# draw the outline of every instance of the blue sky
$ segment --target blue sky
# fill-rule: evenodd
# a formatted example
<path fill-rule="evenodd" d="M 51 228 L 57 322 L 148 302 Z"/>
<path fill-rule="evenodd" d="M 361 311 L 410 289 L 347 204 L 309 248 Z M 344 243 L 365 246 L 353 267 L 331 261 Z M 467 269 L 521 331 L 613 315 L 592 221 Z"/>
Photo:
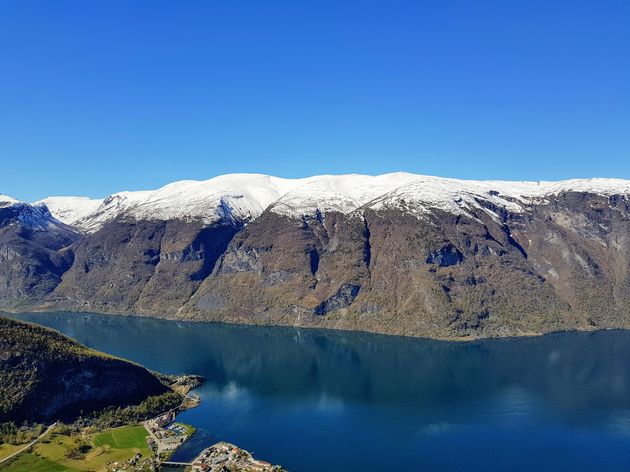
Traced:
<path fill-rule="evenodd" d="M 56 1 L 0 0 L 0 192 L 28 200 L 62 194 L 102 196 L 121 190 L 150 189 L 179 179 L 203 179 L 229 172 L 260 172 L 289 177 L 326 173 L 380 173 L 398 170 L 463 178 L 548 179 L 600 176 L 630 178 L 630 3 L 626 0 L 491 0 L 275 1 Z"/>

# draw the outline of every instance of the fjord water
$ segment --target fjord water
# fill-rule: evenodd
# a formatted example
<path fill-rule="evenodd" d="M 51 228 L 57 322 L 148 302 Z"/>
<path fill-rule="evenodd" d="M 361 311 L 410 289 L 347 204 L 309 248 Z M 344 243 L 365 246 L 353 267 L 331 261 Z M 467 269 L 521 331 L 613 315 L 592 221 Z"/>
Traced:
<path fill-rule="evenodd" d="M 207 376 L 207 382 L 198 390 L 203 404 L 180 415 L 179 420 L 195 425 L 200 431 L 176 453 L 175 460 L 189 460 L 210 443 L 225 439 L 253 452 L 259 458 L 281 464 L 294 471 L 403 470 L 524 470 L 630 470 L 630 331 L 555 334 L 542 337 L 465 342 L 445 342 L 359 333 L 169 321 L 138 317 L 120 317 L 78 313 L 18 314 L 17 318 L 52 327 L 93 348 L 138 362 L 149 368 L 171 374 L 192 373 Z"/>

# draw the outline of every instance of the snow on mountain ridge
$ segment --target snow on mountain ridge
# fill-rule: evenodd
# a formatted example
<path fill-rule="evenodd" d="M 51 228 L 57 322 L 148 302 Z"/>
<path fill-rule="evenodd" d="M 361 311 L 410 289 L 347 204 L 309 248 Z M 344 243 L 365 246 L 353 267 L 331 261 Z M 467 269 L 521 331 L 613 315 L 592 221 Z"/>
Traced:
<path fill-rule="evenodd" d="M 68 234 L 77 232 L 72 227 L 55 218 L 45 205 L 37 204 L 32 204 L 20 201 L 5 195 L 0 195 L 0 208 L 5 210 L 3 218 L 8 218 L 11 224 L 19 224 L 24 228 L 33 231 L 49 231 Z"/>
<path fill-rule="evenodd" d="M 305 180 L 304 184 L 285 194 L 272 204 L 271 211 L 288 216 L 298 216 L 311 214 L 318 210 L 322 212 L 333 212 L 350 213 L 367 202 L 397 187 L 412 181 L 417 177 L 412 174 L 404 173 L 392 173 L 374 176 L 356 174 L 344 175 L 328 175 L 313 177 Z"/>
<path fill-rule="evenodd" d="M 123 214 L 131 208 L 143 201 L 152 191 L 124 191 L 112 195 L 104 199 L 96 209 L 75 221 L 74 226 L 84 231 L 91 232 L 98 230 L 107 222 L 113 220 L 119 215 Z"/>
<path fill-rule="evenodd" d="M 481 206 L 478 200 L 482 200 L 515 213 L 523 211 L 523 206 L 566 192 L 582 192 L 610 196 L 614 194 L 630 194 L 630 181 L 619 179 L 577 179 L 554 182 L 508 181 L 487 181 L 465 180 L 425 176 L 418 176 L 414 181 L 390 191 L 365 205 L 375 210 L 386 208 L 402 209 L 416 215 L 428 213 L 432 209 L 439 209 L 450 213 L 471 216 L 470 211 L 474 208 L 490 211 L 487 207 Z"/>
<path fill-rule="evenodd" d="M 52 196 L 36 202 L 32 205 L 45 205 L 50 212 L 55 218 L 64 223 L 70 225 L 74 225 L 77 221 L 92 213 L 100 206 L 103 201 L 102 199 L 93 199 L 86 197 L 62 196 Z"/>
<path fill-rule="evenodd" d="M 245 223 L 257 217 L 268 208 L 275 213 L 293 217 L 299 217 L 319 211 L 334 211 L 350 213 L 360 208 L 402 208 L 420 215 L 434 208 L 458 214 L 466 214 L 474 207 L 479 208 L 479 198 L 514 212 L 519 212 L 530 202 L 568 191 L 596 193 L 609 196 L 613 194 L 630 194 L 630 181 L 618 179 L 590 179 L 553 182 L 476 181 L 427 176 L 405 173 L 393 173 L 375 176 L 355 174 L 345 175 L 324 175 L 298 179 L 285 179 L 262 174 L 229 174 L 202 181 L 190 180 L 175 182 L 154 191 L 119 192 L 101 201 L 68 197 L 53 197 L 41 201 L 51 203 L 53 214 L 61 220 L 72 221 L 74 226 L 89 232 L 99 229 L 103 224 L 120 216 L 136 219 L 171 219 L 200 220 L 209 225 L 228 216 Z"/>
<path fill-rule="evenodd" d="M 220 216 L 224 205 L 228 205 L 233 215 L 240 219 L 247 220 L 257 216 L 274 201 L 299 183 L 295 180 L 277 178 L 265 175 L 253 174 L 228 174 L 204 181 L 187 181 L 175 182 L 150 193 L 146 199 L 131 209 L 130 214 L 140 218 L 150 212 L 155 212 L 165 219 L 181 218 L 183 219 L 199 217 L 210 222 Z M 187 206 L 181 205 L 182 200 Z"/>
<path fill-rule="evenodd" d="M 87 232 L 96 231 L 107 222 L 121 216 L 137 219 L 150 219 L 167 220 L 171 219 L 200 220 L 208 225 L 223 218 L 228 208 L 230 216 L 240 221 L 248 221 L 256 217 L 275 200 L 294 187 L 300 185 L 300 179 L 284 179 L 261 174 L 227 174 L 203 181 L 189 180 L 174 182 L 153 191 L 127 191 L 114 194 L 108 197 L 94 210 L 74 222 L 75 226 Z"/>
<path fill-rule="evenodd" d="M 19 201 L 11 197 L 6 195 L 0 194 L 0 208 L 13 205 L 19 202 Z"/>
<path fill-rule="evenodd" d="M 374 210 L 387 209 L 401 209 L 417 215 L 426 213 L 433 209 L 437 209 L 450 213 L 471 216 L 470 212 L 471 208 L 480 208 L 478 200 L 481 199 L 513 212 L 519 212 L 523 210 L 522 206 L 531 190 L 538 183 L 524 182 L 482 181 L 472 181 L 424 176 L 417 176 L 417 178 L 408 183 L 380 196 L 365 206 Z"/>

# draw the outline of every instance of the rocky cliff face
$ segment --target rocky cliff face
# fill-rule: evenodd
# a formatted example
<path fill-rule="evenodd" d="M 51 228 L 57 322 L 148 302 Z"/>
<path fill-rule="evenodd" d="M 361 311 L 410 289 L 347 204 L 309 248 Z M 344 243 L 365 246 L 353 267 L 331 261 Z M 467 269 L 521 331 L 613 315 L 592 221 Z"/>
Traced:
<path fill-rule="evenodd" d="M 393 210 L 377 212 L 368 210 L 361 217 L 330 214 L 324 218 L 298 221 L 267 214 L 241 232 L 233 239 L 214 274 L 203 282 L 186 307 L 200 318 L 226 319 L 233 321 L 292 324 L 366 330 L 400 334 L 455 337 L 473 335 L 509 335 L 578 327 L 579 322 L 568 303 L 536 268 L 535 263 L 511 234 L 510 227 L 482 214 L 480 220 L 439 212 L 424 220 Z"/>
<path fill-rule="evenodd" d="M 133 221 L 118 219 L 108 223 L 96 232 L 79 240 L 71 249 L 74 255 L 74 263 L 64 275 L 63 280 L 48 298 L 49 302 L 68 308 L 113 312 L 157 314 L 175 313 L 186 303 L 202 281 L 208 277 L 238 228 L 231 224 L 220 223 L 207 228 L 198 222 L 168 221 Z"/>
<path fill-rule="evenodd" d="M 51 292 L 60 283 L 62 274 L 71 267 L 73 260 L 73 252 L 67 248 L 80 237 L 76 231 L 53 218 L 46 207 L 35 207 L 25 203 L 4 201 L 0 195 L 0 306 L 15 306 L 37 302 Z"/>
<path fill-rule="evenodd" d="M 98 353 L 83 346 L 55 331 L 37 326 L 0 317 L 0 421 L 29 421 L 72 420 L 78 416 L 110 406 L 124 406 L 138 404 L 149 396 L 162 394 L 168 390 L 157 377 L 138 365 Z"/>
<path fill-rule="evenodd" d="M 49 276 L 35 277 L 34 290 L 23 292 L 40 306 L 117 313 L 138 313 L 180 318 L 368 330 L 386 333 L 451 338 L 543 333 L 555 330 L 630 327 L 630 182 L 596 180 L 547 183 L 469 182 L 400 174 L 385 176 L 328 176 L 304 179 L 298 183 L 263 176 L 246 178 L 245 189 L 238 187 L 239 176 L 224 176 L 216 186 L 210 181 L 194 184 L 193 199 L 162 204 L 176 190 L 176 199 L 188 193 L 183 182 L 158 191 L 108 198 L 95 212 L 74 223 L 74 232 L 61 242 L 43 246 L 54 254 L 68 254 Z M 20 297 L 5 289 L 3 303 L 8 306 Z"/>

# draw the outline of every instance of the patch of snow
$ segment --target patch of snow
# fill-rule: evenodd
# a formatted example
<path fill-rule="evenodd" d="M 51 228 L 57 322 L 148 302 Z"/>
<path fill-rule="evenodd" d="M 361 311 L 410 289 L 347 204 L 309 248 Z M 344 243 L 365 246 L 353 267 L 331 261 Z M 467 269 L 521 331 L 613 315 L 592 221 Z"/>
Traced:
<path fill-rule="evenodd" d="M 12 224 L 18 223 L 24 228 L 34 231 L 50 231 L 64 233 L 74 233 L 75 231 L 69 226 L 53 217 L 53 216 L 45 205 L 34 205 L 14 199 L 5 195 L 0 195 L 0 208 L 6 208 L 10 209 L 9 218 L 13 220 Z"/>
<path fill-rule="evenodd" d="M 272 204 L 271 211 L 288 216 L 295 216 L 310 215 L 319 210 L 323 213 L 330 212 L 350 213 L 366 203 L 393 189 L 412 181 L 417 177 L 412 174 L 404 173 L 392 173 L 378 176 L 360 175 L 356 174 L 346 175 L 326 175 L 303 179 L 301 185 L 285 194 Z"/>
<path fill-rule="evenodd" d="M 42 231 L 50 230 L 52 231 L 64 229 L 62 223 L 54 219 L 47 209 L 44 207 L 33 206 L 27 203 L 21 202 L 15 205 L 20 210 L 17 214 L 17 218 L 22 226 L 31 230 Z"/>
<path fill-rule="evenodd" d="M 93 199 L 86 197 L 58 196 L 52 196 L 34 203 L 35 206 L 40 205 L 45 205 L 54 217 L 64 223 L 69 225 L 73 225 L 78 221 L 90 214 L 94 213 L 104 200 L 100 199 Z"/>
<path fill-rule="evenodd" d="M 590 179 L 576 179 L 553 182 L 542 182 L 538 183 L 528 182 L 531 188 L 529 193 L 523 196 L 544 198 L 545 197 L 556 195 L 566 192 L 580 192 L 596 194 L 607 196 L 618 195 L 616 194 L 626 195 L 630 194 L 630 181 L 621 179 L 594 178 Z"/>
<path fill-rule="evenodd" d="M 370 202 L 368 206 L 374 210 L 387 209 L 400 209 L 417 214 L 427 213 L 436 209 L 455 214 L 462 214 L 470 216 L 470 210 L 474 208 L 484 208 L 479 204 L 479 200 L 483 200 L 496 206 L 512 212 L 522 212 L 523 195 L 532 186 L 527 183 L 519 182 L 485 181 L 472 181 L 424 176 L 417 176 L 414 180 L 383 195 L 374 201 Z"/>
<path fill-rule="evenodd" d="M 6 195 L 0 194 L 0 208 L 11 206 L 17 203 L 19 203 L 19 201 L 11 197 Z"/>
<path fill-rule="evenodd" d="M 93 211 L 85 215 L 81 218 L 74 222 L 74 226 L 84 231 L 91 232 L 98 230 L 106 223 L 114 219 L 123 214 L 128 210 L 143 200 L 151 192 L 147 191 L 142 191 L 130 192 L 127 191 L 114 194 L 104 199 L 98 207 Z"/>
<path fill-rule="evenodd" d="M 475 181 L 423 176 L 417 176 L 415 180 L 380 197 L 368 206 L 373 209 L 397 208 L 419 215 L 428 213 L 433 209 L 439 209 L 450 213 L 470 216 L 470 210 L 484 207 L 479 204 L 480 200 L 511 212 L 522 212 L 525 205 L 542 201 L 565 192 L 582 192 L 608 196 L 616 194 L 630 194 L 630 181 L 618 179 L 597 179 L 569 180 L 557 182 L 497 181 Z"/>

